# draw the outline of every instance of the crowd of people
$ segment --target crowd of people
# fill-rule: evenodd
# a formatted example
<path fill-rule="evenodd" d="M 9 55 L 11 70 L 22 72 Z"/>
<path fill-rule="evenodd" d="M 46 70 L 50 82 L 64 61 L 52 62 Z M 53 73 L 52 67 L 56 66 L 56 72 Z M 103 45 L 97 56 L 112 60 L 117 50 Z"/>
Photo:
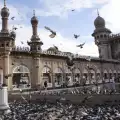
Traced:
<path fill-rule="evenodd" d="M 105 104 L 101 105 L 97 105 L 93 107 L 89 107 L 87 106 L 83 103 L 79 105 L 75 105 L 70 103 L 71 102 L 66 101 L 62 102 L 60 100 L 56 100 L 56 102 L 54 103 L 49 103 L 44 100 L 36 103 L 28 103 L 14 102 L 10 104 L 11 113 L 2 116 L 3 118 L 3 120 L 120 120 L 120 105 L 111 105 Z"/>

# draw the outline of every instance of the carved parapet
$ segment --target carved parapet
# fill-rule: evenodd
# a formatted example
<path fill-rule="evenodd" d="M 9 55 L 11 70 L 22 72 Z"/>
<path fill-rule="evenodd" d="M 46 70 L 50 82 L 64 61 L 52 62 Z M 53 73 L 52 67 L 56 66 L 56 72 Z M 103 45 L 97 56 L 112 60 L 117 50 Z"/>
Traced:
<path fill-rule="evenodd" d="M 18 52 L 16 51 L 21 52 L 30 52 L 30 51 L 29 47 L 24 47 L 14 46 L 16 47 L 12 48 L 12 51 L 15 51 Z"/>
<path fill-rule="evenodd" d="M 120 33 L 116 34 L 110 34 L 108 38 L 108 39 L 119 38 L 120 38 Z"/>

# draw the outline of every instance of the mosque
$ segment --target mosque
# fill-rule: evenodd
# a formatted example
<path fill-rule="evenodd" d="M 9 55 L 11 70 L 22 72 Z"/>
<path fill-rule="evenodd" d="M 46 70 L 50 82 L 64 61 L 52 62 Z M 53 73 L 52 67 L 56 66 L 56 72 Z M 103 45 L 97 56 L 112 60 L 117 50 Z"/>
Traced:
<path fill-rule="evenodd" d="M 112 34 L 111 30 L 105 27 L 105 21 L 102 17 L 98 15 L 94 22 L 95 29 L 92 35 L 95 39 L 95 43 L 98 47 L 99 53 L 99 57 L 90 57 L 90 60 L 88 60 L 88 56 L 82 56 L 77 54 L 73 54 L 69 52 L 62 52 L 58 49 L 54 47 L 50 47 L 50 48 L 46 50 L 42 50 L 42 46 L 44 42 L 44 39 L 42 42 L 37 33 L 38 20 L 36 16 L 34 14 L 31 20 L 32 30 L 33 32 L 31 36 L 31 40 L 28 42 L 29 48 L 23 47 L 23 48 L 15 46 L 16 35 L 15 31 L 10 32 L 8 26 L 9 10 L 7 7 L 5 2 L 4 1 L 4 6 L 1 10 L 2 24 L 2 28 L 0 32 L 0 84 L 2 84 L 7 85 L 9 90 L 24 89 L 31 87 L 33 88 L 39 86 L 43 86 L 45 81 L 47 81 L 48 85 L 48 87 L 54 88 L 56 87 L 60 87 L 62 84 L 67 82 L 67 86 L 71 86 L 76 83 L 76 80 L 80 85 L 87 84 L 100 83 L 104 81 L 105 82 L 110 82 L 110 81 L 114 75 L 114 78 L 118 78 L 120 75 L 120 49 L 119 51 L 120 43 L 120 34 Z M 73 67 L 69 67 L 69 65 L 67 61 L 70 56 L 72 56 L 72 61 L 74 64 L 70 65 Z M 115 79 L 115 82 L 119 82 L 119 79 Z"/>

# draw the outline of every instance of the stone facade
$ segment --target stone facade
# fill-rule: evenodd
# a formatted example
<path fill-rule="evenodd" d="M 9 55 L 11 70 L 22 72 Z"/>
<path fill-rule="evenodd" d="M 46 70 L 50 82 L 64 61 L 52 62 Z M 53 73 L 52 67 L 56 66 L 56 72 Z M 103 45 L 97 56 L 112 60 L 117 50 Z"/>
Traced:
<path fill-rule="evenodd" d="M 39 37 L 37 33 L 37 29 L 38 21 L 35 15 L 35 13 L 31 20 L 31 21 L 33 33 L 31 40 L 28 44 L 31 48 L 26 48 L 16 47 L 15 44 L 15 39 L 16 35 L 14 31 L 10 32 L 9 32 L 8 28 L 8 24 L 9 10 L 8 9 L 5 5 L 4 7 L 1 11 L 2 21 L 2 29 L 0 33 L 0 83 L 3 83 L 8 85 L 9 90 L 17 89 L 22 88 L 35 87 L 39 85 L 39 86 L 43 86 L 45 80 L 46 81 L 48 82 L 48 87 L 58 87 L 67 82 L 67 85 L 70 86 L 77 82 L 81 85 L 86 84 L 101 83 L 102 81 L 109 82 L 112 78 L 113 75 L 116 78 L 120 76 L 120 62 L 118 58 L 119 58 L 119 46 L 120 45 L 115 42 L 116 40 L 119 44 L 119 35 L 113 35 L 111 37 L 111 32 L 109 29 L 105 28 L 105 23 L 104 19 L 99 16 L 97 17 L 95 21 L 95 25 L 96 29 L 92 35 L 95 39 L 95 43 L 98 45 L 100 57 L 99 58 L 91 57 L 91 60 L 87 60 L 89 56 L 83 56 L 75 54 L 64 52 L 59 51 L 57 48 L 53 47 L 50 48 L 46 51 L 42 50 L 41 47 L 43 44 Z M 73 60 L 74 64 L 71 69 L 68 67 L 67 62 L 66 62 L 69 56 L 73 56 Z M 114 52 L 118 50 L 118 53 Z"/>

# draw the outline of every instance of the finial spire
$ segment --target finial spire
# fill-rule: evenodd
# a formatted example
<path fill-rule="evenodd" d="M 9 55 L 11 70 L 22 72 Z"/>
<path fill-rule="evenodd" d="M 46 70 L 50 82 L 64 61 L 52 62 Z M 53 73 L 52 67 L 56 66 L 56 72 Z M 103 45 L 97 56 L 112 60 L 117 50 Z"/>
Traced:
<path fill-rule="evenodd" d="M 97 14 L 99 17 L 99 10 L 97 8 Z"/>
<path fill-rule="evenodd" d="M 35 10 L 33 10 L 33 16 L 35 16 Z"/>
<path fill-rule="evenodd" d="M 6 0 L 4 0 L 4 7 L 6 7 Z"/>

